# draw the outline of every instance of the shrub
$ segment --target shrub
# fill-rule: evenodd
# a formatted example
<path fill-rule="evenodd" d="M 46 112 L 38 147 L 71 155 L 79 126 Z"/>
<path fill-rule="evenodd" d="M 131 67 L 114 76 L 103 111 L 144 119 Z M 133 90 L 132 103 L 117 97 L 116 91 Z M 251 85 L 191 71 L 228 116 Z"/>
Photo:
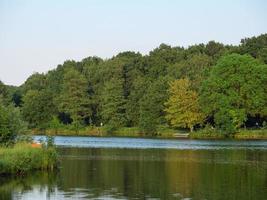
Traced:
<path fill-rule="evenodd" d="M 17 135 L 24 133 L 26 130 L 26 125 L 24 121 L 23 121 L 21 117 L 19 108 L 16 108 L 12 105 L 5 106 L 0 99 L 0 146 L 7 146 L 13 144 L 14 144 L 15 140 Z"/>
<path fill-rule="evenodd" d="M 0 148 L 0 174 L 24 174 L 30 171 L 35 170 L 53 170 L 57 165 L 57 154 L 55 149 L 51 147 L 43 148 L 34 148 L 29 144 L 24 143 L 21 143 L 14 145 L 14 147 L 4 147 Z"/>

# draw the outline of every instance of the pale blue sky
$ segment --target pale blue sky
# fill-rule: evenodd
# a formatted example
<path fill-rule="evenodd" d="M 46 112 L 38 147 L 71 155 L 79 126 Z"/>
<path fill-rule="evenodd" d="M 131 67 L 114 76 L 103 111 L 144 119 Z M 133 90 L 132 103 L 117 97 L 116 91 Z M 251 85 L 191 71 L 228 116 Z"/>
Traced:
<path fill-rule="evenodd" d="M 7 84 L 21 85 L 32 72 L 45 72 L 55 67 L 67 59 L 79 60 L 85 57 L 97 55 L 103 58 L 111 57 L 119 52 L 128 50 L 137 51 L 146 54 L 161 43 L 166 43 L 173 46 L 186 46 L 198 43 L 205 43 L 212 39 L 227 44 L 238 44 L 241 38 L 249 37 L 267 32 L 267 1 L 261 0 L 207 0 L 109 0 L 0 0 L 0 80 Z"/>

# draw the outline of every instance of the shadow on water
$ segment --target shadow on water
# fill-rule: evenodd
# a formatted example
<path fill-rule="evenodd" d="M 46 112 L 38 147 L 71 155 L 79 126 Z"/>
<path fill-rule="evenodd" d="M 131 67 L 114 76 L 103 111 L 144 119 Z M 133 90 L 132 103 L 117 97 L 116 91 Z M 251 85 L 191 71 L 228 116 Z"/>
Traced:
<path fill-rule="evenodd" d="M 98 148 L 58 147 L 61 161 L 61 169 L 56 173 L 37 173 L 31 174 L 23 178 L 10 178 L 0 179 L 0 199 L 94 199 L 195 199 L 199 200 L 204 199 L 210 200 L 223 199 L 261 200 L 266 199 L 267 193 L 267 149 L 200 149 L 196 150 L 192 149 L 132 149 Z"/>

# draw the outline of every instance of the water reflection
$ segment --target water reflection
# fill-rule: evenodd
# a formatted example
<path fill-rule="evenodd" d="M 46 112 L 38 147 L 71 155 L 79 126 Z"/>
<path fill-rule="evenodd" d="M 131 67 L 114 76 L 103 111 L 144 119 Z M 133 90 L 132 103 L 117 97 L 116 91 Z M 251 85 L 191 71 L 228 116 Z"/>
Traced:
<path fill-rule="evenodd" d="M 184 199 L 188 198 L 195 199 L 209 199 L 213 200 L 220 199 L 240 199 L 244 200 L 253 199 L 261 200 L 267 198 L 267 154 L 266 150 L 234 150 L 230 149 L 226 150 L 185 150 L 163 149 L 118 149 L 96 148 L 59 148 L 61 159 L 61 169 L 56 173 L 36 173 L 23 178 L 18 178 L 0 179 L 0 199 L 115 199 Z"/>

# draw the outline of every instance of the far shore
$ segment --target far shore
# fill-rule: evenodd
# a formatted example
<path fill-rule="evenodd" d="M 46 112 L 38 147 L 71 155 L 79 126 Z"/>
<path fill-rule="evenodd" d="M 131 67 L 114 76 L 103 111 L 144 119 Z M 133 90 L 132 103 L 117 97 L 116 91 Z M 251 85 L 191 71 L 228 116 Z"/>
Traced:
<path fill-rule="evenodd" d="M 29 132 L 33 135 L 41 135 L 64 136 L 74 136 L 109 137 L 126 137 L 145 138 L 180 139 L 236 139 L 240 139 L 267 140 L 267 129 L 255 129 L 251 130 L 247 129 L 247 130 L 243 129 L 236 133 L 231 135 L 227 135 L 222 133 L 213 131 L 214 132 L 206 132 L 203 130 L 195 131 L 193 132 L 179 131 L 172 129 L 160 128 L 157 134 L 147 134 L 141 133 L 137 127 L 126 128 L 121 128 L 109 134 L 104 128 L 96 127 L 88 127 L 80 130 L 60 129 L 49 129 L 43 130 L 37 129 L 33 129 Z"/>

